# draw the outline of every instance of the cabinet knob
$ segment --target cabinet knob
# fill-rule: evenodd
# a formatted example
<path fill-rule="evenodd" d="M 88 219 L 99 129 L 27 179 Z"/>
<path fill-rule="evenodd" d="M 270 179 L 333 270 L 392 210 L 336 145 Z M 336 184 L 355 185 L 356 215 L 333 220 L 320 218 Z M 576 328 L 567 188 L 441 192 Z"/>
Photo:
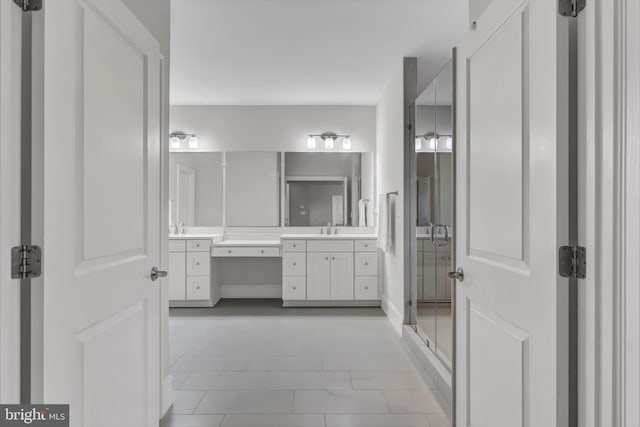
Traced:
<path fill-rule="evenodd" d="M 296 266 L 296 262 L 291 263 L 294 265 L 292 266 Z"/>
<path fill-rule="evenodd" d="M 196 248 L 197 246 L 199 249 L 200 245 L 201 244 L 196 244 Z"/>
<path fill-rule="evenodd" d="M 298 246 L 295 244 L 293 244 L 294 249 L 296 247 Z"/>
<path fill-rule="evenodd" d="M 368 266 L 368 262 L 365 262 L 364 265 L 367 266 Z"/>
<path fill-rule="evenodd" d="M 197 262 L 196 265 L 199 266 L 200 264 L 201 263 Z"/>
<path fill-rule="evenodd" d="M 364 289 L 367 290 L 368 290 L 368 286 L 365 286 Z"/>
<path fill-rule="evenodd" d="M 294 290 L 296 290 L 296 287 L 294 286 L 291 288 Z"/>
<path fill-rule="evenodd" d="M 324 259 L 329 260 L 329 258 L 327 257 Z"/>
<path fill-rule="evenodd" d="M 228 250 L 228 253 L 231 253 L 231 250 Z"/>
<path fill-rule="evenodd" d="M 335 260 L 335 257 L 332 257 L 332 260 Z"/>
<path fill-rule="evenodd" d="M 365 244 L 364 247 L 368 247 L 368 244 Z"/>
<path fill-rule="evenodd" d="M 200 289 L 200 286 L 197 286 L 196 289 Z"/>

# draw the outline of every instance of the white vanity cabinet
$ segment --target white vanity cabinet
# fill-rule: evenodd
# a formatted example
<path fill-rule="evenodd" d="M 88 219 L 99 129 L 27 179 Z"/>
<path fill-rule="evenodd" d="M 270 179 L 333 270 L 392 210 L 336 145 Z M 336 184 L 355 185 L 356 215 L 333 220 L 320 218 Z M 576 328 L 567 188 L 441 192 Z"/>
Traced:
<path fill-rule="evenodd" d="M 211 239 L 170 239 L 169 244 L 169 292 L 170 306 L 175 307 L 202 306 L 212 306 L 210 268 L 210 255 Z"/>
<path fill-rule="evenodd" d="M 450 282 L 447 276 L 451 259 L 449 248 L 449 244 L 437 248 L 431 243 L 431 239 L 417 239 L 417 276 L 418 292 L 417 296 L 418 300 L 431 302 L 436 300 L 442 302 L 450 301 L 451 297 Z"/>
<path fill-rule="evenodd" d="M 333 302 L 342 306 L 349 301 L 372 301 L 379 300 L 379 294 L 377 272 L 377 252 L 375 239 L 358 239 L 318 237 L 314 239 L 282 239 L 283 300 L 286 306 L 288 301 L 297 302 L 306 301 L 306 306 L 315 304 L 329 305 Z"/>

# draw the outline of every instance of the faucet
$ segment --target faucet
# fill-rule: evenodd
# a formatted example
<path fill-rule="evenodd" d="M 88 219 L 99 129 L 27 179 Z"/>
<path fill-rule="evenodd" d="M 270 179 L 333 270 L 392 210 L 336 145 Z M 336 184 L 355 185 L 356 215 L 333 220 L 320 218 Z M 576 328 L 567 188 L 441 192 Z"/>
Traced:
<path fill-rule="evenodd" d="M 331 230 L 330 223 L 331 222 L 327 223 L 327 235 L 330 235 L 331 234 Z"/>
<path fill-rule="evenodd" d="M 181 234 L 185 234 L 184 223 L 185 222 L 180 222 L 179 227 L 180 225 L 181 233 Z"/>
<path fill-rule="evenodd" d="M 173 232 L 174 236 L 175 235 L 179 234 L 178 225 L 174 222 L 173 224 L 172 222 L 171 228 Z"/>

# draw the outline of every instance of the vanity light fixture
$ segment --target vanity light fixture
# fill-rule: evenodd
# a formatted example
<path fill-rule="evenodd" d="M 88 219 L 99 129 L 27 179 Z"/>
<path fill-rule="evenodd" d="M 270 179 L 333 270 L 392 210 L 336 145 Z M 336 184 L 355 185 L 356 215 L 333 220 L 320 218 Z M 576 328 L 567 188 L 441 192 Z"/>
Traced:
<path fill-rule="evenodd" d="M 188 144 L 188 147 L 192 149 L 198 148 L 198 141 L 197 134 L 172 133 L 170 136 L 170 147 L 173 149 L 179 149 L 182 141 L 186 139 Z"/>
<path fill-rule="evenodd" d="M 310 134 L 307 139 L 307 149 L 316 149 L 316 138 L 321 138 L 324 143 L 324 148 L 328 150 L 334 149 L 336 140 L 342 139 L 342 149 L 347 150 L 351 150 L 352 144 L 350 135 L 339 135 L 332 132 L 328 132 L 321 134 Z"/>
<path fill-rule="evenodd" d="M 307 139 L 307 148 L 312 150 L 316 148 L 316 138 L 313 136 L 309 136 Z"/>
<path fill-rule="evenodd" d="M 442 147 L 442 143 L 446 143 L 446 151 L 451 151 L 453 143 L 452 136 L 450 135 L 444 135 L 438 134 L 434 132 L 429 132 L 423 135 L 417 135 L 415 141 L 415 150 L 420 152 L 423 148 L 423 140 L 429 142 L 428 146 L 424 148 L 428 152 L 434 152 L 438 150 L 445 151 L 445 147 Z M 446 138 L 446 140 L 440 141 L 441 138 Z"/>

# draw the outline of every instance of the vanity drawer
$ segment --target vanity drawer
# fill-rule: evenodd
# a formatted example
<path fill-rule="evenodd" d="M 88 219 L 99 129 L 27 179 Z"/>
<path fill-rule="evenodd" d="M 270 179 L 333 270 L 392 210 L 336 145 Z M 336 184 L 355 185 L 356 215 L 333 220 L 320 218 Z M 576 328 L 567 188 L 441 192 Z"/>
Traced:
<path fill-rule="evenodd" d="M 354 243 L 355 251 L 366 252 L 375 252 L 377 251 L 376 244 L 376 240 L 355 240 Z"/>
<path fill-rule="evenodd" d="M 354 248 L 354 240 L 307 240 L 307 252 L 353 252 Z"/>
<path fill-rule="evenodd" d="M 211 284 L 209 276 L 196 276 L 192 277 L 187 277 L 187 285 L 186 292 L 188 300 L 206 300 L 210 299 L 210 294 Z"/>
<path fill-rule="evenodd" d="M 294 276 L 306 276 L 306 253 L 284 253 L 282 257 L 283 259 L 283 275 Z"/>
<path fill-rule="evenodd" d="M 378 288 L 377 277 L 373 276 L 362 277 L 356 276 L 355 279 L 355 300 L 374 300 L 379 299 L 378 292 Z"/>
<path fill-rule="evenodd" d="M 234 247 L 228 246 L 226 247 L 214 247 L 212 252 L 214 257 L 276 257 L 280 256 L 280 251 L 279 247 Z"/>
<path fill-rule="evenodd" d="M 169 252 L 184 252 L 186 248 L 186 244 L 185 240 L 176 240 L 170 239 L 169 242 Z"/>
<path fill-rule="evenodd" d="M 187 240 L 187 251 L 194 252 L 210 252 L 211 240 Z"/>
<path fill-rule="evenodd" d="M 355 260 L 355 274 L 359 276 L 377 276 L 377 253 L 363 252 L 356 252 L 354 260 Z"/>
<path fill-rule="evenodd" d="M 208 276 L 210 273 L 210 257 L 208 252 L 188 252 L 187 255 L 187 264 L 186 268 L 187 276 Z"/>
<path fill-rule="evenodd" d="M 283 240 L 282 243 L 282 248 L 283 252 L 305 252 L 306 250 L 306 241 L 304 240 Z"/>
<path fill-rule="evenodd" d="M 283 296 L 283 300 L 306 300 L 306 277 L 289 277 L 285 276 L 283 279 L 283 288 L 282 292 Z"/>

